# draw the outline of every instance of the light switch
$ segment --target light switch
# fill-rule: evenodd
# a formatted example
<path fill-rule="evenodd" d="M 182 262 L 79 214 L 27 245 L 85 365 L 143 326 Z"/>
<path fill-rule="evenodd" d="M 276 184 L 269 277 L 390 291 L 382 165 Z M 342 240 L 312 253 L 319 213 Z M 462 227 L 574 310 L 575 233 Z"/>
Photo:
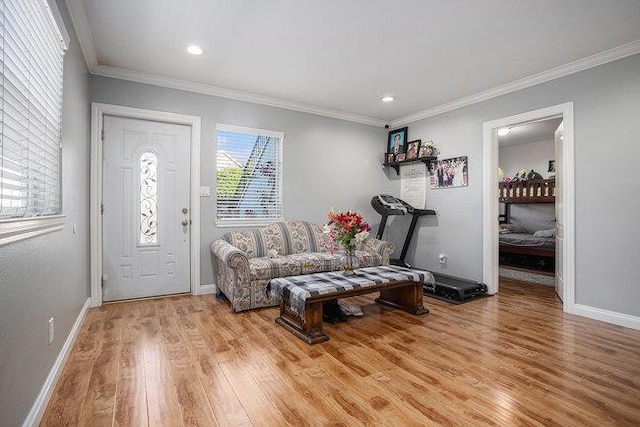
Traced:
<path fill-rule="evenodd" d="M 200 196 L 203 197 L 210 197 L 211 193 L 211 188 L 208 186 L 201 186 L 200 189 Z"/>

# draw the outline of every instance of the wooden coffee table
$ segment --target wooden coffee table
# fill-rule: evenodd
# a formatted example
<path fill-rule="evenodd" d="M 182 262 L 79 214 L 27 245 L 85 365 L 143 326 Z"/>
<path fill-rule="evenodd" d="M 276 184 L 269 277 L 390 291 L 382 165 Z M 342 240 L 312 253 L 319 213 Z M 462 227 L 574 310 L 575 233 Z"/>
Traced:
<path fill-rule="evenodd" d="M 430 312 L 423 306 L 423 284 L 433 282 L 433 276 L 427 271 L 409 269 L 395 266 L 383 266 L 358 269 L 353 276 L 346 276 L 341 272 L 320 273 L 274 279 L 270 283 L 272 290 L 279 292 L 280 302 L 280 315 L 275 321 L 307 343 L 314 344 L 330 339 L 322 330 L 323 320 L 323 301 L 354 296 L 380 291 L 380 295 L 374 302 L 400 309 L 414 315 L 421 315 Z"/>

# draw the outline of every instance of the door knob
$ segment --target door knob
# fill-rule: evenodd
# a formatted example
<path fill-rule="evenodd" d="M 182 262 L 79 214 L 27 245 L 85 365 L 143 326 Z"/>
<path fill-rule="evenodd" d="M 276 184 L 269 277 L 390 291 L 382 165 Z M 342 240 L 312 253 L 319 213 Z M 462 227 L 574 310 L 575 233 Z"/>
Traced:
<path fill-rule="evenodd" d="M 182 226 L 186 226 L 184 227 L 188 226 L 189 222 L 189 221 L 185 219 L 181 222 Z"/>

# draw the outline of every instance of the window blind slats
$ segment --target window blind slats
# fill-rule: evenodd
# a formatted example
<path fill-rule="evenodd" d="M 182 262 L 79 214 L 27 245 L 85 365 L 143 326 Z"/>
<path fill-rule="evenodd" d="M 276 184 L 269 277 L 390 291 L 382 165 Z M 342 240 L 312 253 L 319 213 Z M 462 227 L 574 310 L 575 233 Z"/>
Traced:
<path fill-rule="evenodd" d="M 63 76 L 63 51 L 55 25 L 42 0 L 0 0 L 0 85 L 1 122 L 0 127 L 0 218 L 56 214 L 61 212 L 60 170 L 61 154 L 60 150 Z"/>
<path fill-rule="evenodd" d="M 217 136 L 217 185 L 216 189 L 217 205 L 217 220 L 246 220 L 250 221 L 263 220 L 269 221 L 282 219 L 282 193 L 281 189 L 282 173 L 282 163 L 281 159 L 283 134 L 267 131 L 262 132 L 250 129 L 245 132 L 240 128 L 234 128 L 233 131 L 225 129 L 225 125 L 219 125 Z"/>

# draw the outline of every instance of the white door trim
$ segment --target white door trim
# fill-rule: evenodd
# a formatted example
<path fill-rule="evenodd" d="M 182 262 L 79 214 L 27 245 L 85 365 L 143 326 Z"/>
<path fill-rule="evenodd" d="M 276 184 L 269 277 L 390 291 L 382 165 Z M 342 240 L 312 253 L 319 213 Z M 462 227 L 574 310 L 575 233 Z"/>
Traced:
<path fill-rule="evenodd" d="M 564 121 L 563 158 L 562 165 L 558 168 L 563 174 L 563 196 L 564 210 L 563 214 L 566 234 L 566 239 L 563 254 L 565 285 L 563 295 L 563 308 L 565 312 L 576 313 L 575 300 L 575 175 L 573 102 L 561 104 L 483 123 L 483 281 L 488 287 L 489 293 L 498 293 L 498 188 L 497 184 L 498 152 L 497 129 L 501 127 L 557 116 L 562 116 Z"/>
<path fill-rule="evenodd" d="M 199 194 L 201 122 L 200 117 L 100 103 L 92 103 L 91 142 L 91 169 L 90 220 L 91 230 L 90 235 L 91 257 L 91 300 L 92 306 L 101 306 L 103 297 L 101 284 L 102 270 L 102 217 L 100 213 L 100 205 L 102 201 L 103 159 L 103 147 L 102 136 L 104 115 L 186 125 L 191 127 L 190 147 L 191 151 L 190 196 L 191 225 L 190 246 L 190 281 L 191 293 L 196 295 L 200 293 L 200 198 Z"/>

